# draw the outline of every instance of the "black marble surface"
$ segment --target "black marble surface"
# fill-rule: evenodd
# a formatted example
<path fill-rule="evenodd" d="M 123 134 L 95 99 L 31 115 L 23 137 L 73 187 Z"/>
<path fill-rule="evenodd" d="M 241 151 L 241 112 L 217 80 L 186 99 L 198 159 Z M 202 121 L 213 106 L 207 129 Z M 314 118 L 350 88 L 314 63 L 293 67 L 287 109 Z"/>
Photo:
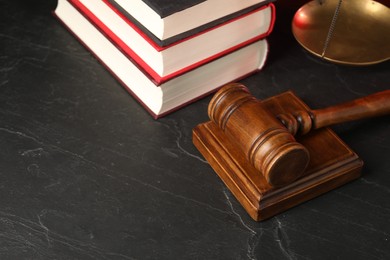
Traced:
<path fill-rule="evenodd" d="M 340 136 L 365 162 L 363 176 L 357 180 L 263 222 L 253 222 L 192 144 L 191 131 L 198 124 L 207 120 L 207 106 L 210 96 L 155 122 L 149 115 L 62 26 L 51 14 L 57 1 L 0 0 L 0 259 L 390 259 L 390 123 L 389 116 L 340 125 L 333 128 Z M 268 62 L 263 71 L 242 81 L 259 98 L 265 98 L 292 89 L 313 108 L 325 107 L 390 88 L 390 62 L 368 67 L 347 67 L 324 62 L 308 54 L 292 38 L 289 25 L 289 12 L 279 12 L 276 28 L 270 39 L 271 49 Z"/>

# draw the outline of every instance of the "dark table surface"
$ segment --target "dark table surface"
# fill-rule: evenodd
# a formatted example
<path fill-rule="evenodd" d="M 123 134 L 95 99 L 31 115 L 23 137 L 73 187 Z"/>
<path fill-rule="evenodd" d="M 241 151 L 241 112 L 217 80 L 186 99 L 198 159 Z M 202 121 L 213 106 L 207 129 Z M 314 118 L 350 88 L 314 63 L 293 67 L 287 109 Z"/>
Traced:
<path fill-rule="evenodd" d="M 63 27 L 52 15 L 57 1 L 0 0 L 0 259 L 390 259 L 390 117 L 370 119 L 339 125 L 332 128 L 365 162 L 363 177 L 263 222 L 253 222 L 192 144 L 191 130 L 198 124 L 207 121 L 207 107 L 211 97 L 207 97 L 157 121 L 153 119 L 83 47 Z M 367 67 L 346 67 L 319 60 L 302 49 L 292 37 L 289 26 L 292 10 L 284 10 L 281 5 L 275 29 L 269 40 L 271 48 L 267 64 L 263 71 L 242 80 L 257 98 L 263 99 L 291 89 L 313 108 L 325 107 L 390 88 L 390 62 Z"/>

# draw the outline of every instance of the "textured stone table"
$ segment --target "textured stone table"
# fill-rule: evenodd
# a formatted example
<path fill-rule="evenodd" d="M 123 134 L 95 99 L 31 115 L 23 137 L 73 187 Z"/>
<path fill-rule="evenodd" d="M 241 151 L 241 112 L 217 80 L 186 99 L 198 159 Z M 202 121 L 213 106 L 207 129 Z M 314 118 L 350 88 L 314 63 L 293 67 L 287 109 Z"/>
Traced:
<path fill-rule="evenodd" d="M 207 97 L 168 116 L 155 121 L 63 27 L 51 14 L 57 1 L 0 0 L 0 259 L 390 259 L 390 117 L 373 119 L 340 125 L 332 129 L 366 162 L 362 178 L 263 222 L 253 222 L 192 144 L 191 133 L 193 127 L 207 120 L 207 106 L 211 97 Z M 390 88 L 390 62 L 368 67 L 346 67 L 322 61 L 310 55 L 295 42 L 290 31 L 291 11 L 280 13 L 274 32 L 270 38 L 269 61 L 262 72 L 242 80 L 256 97 L 264 99 L 292 88 L 312 109 L 328 106 Z"/>

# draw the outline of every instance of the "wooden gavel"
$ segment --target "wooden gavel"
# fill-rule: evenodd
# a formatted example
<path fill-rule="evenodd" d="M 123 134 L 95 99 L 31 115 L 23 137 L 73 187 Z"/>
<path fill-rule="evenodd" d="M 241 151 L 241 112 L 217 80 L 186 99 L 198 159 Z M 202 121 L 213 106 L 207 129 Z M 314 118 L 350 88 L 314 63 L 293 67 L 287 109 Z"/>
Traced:
<path fill-rule="evenodd" d="M 310 160 L 310 155 L 306 148 L 295 140 L 294 135 L 307 133 L 311 130 L 329 126 L 339 123 L 371 117 L 390 114 L 390 90 L 384 91 L 345 103 L 319 110 L 297 111 L 290 114 L 282 114 L 275 116 L 264 107 L 261 101 L 255 98 L 244 85 L 237 83 L 232 83 L 223 87 L 217 92 L 209 103 L 208 112 L 209 117 L 244 154 L 249 162 L 262 174 L 271 186 L 279 187 L 291 183 L 303 174 Z"/>

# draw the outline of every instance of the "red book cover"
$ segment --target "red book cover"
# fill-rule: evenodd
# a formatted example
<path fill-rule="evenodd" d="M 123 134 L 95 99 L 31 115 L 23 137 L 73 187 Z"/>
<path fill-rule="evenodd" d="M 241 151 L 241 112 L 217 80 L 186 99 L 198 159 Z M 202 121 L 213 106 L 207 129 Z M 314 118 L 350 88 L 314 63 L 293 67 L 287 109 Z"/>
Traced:
<path fill-rule="evenodd" d="M 191 40 L 193 38 L 227 24 L 243 18 L 253 13 L 266 8 L 271 8 L 271 19 L 269 27 L 265 32 L 250 39 L 244 41 L 239 44 L 196 62 L 167 75 L 162 76 L 158 73 L 143 59 L 132 49 L 116 34 L 109 28 L 93 13 L 84 5 L 78 0 L 70 0 L 71 3 L 97 28 L 130 59 L 136 63 L 141 67 L 143 71 L 147 73 L 149 77 L 156 85 L 160 85 L 165 82 L 209 62 L 234 51 L 269 35 L 273 29 L 275 18 L 275 6 L 271 3 L 263 6 L 239 17 L 235 18 L 217 26 L 201 32 L 164 47 L 158 45 L 133 23 L 111 5 L 107 0 L 102 1 L 112 9 L 115 10 L 116 14 L 122 19 L 145 40 L 149 44 L 158 52 L 160 52 L 172 47 L 183 42 Z"/>
<path fill-rule="evenodd" d="M 226 83 L 238 80 L 262 69 L 266 60 L 268 52 L 268 45 L 266 40 L 261 40 L 239 49 L 235 52 L 226 55 L 197 68 L 190 72 L 173 79 L 159 86 L 153 84 L 134 62 L 126 57 L 115 45 L 80 13 L 70 2 L 70 0 L 59 0 L 59 4 L 53 13 L 63 24 L 95 57 L 122 85 L 155 119 L 161 117 L 193 102 L 207 95 Z M 169 95 L 169 91 L 172 93 L 173 88 L 177 90 L 174 95 Z M 182 82 L 190 83 L 183 86 Z M 237 64 L 242 64 L 242 66 L 237 66 Z"/>
<path fill-rule="evenodd" d="M 267 4 L 276 1 L 274 0 L 256 0 L 258 1 L 248 0 L 244 1 L 240 0 L 243 4 L 235 4 L 233 0 L 231 4 L 234 7 L 223 15 L 219 11 L 225 7 L 220 8 L 214 12 L 209 13 L 216 13 L 214 19 L 208 19 L 209 14 L 202 14 L 196 13 L 192 16 L 187 11 L 197 6 L 202 5 L 202 2 L 206 2 L 206 0 L 141 0 L 149 7 L 162 19 L 168 18 L 182 12 L 186 12 L 192 20 L 202 20 L 204 17 L 207 21 L 196 23 L 189 27 L 183 31 L 180 30 L 169 36 L 160 35 L 158 38 L 150 29 L 148 25 L 144 24 L 143 18 L 137 19 L 137 15 L 133 16 L 127 8 L 132 8 L 121 5 L 125 1 L 117 0 L 102 0 L 109 3 L 124 16 L 133 23 L 153 40 L 157 44 L 161 46 L 166 46 L 173 43 L 196 34 L 200 32 L 224 23 L 229 20 L 233 19 Z M 131 2 L 142 2 L 138 0 L 124 0 Z M 172 23 L 168 22 L 167 27 L 172 27 Z M 133 10 L 135 15 L 138 10 Z M 226 5 L 230 5 L 230 0 Z"/>

